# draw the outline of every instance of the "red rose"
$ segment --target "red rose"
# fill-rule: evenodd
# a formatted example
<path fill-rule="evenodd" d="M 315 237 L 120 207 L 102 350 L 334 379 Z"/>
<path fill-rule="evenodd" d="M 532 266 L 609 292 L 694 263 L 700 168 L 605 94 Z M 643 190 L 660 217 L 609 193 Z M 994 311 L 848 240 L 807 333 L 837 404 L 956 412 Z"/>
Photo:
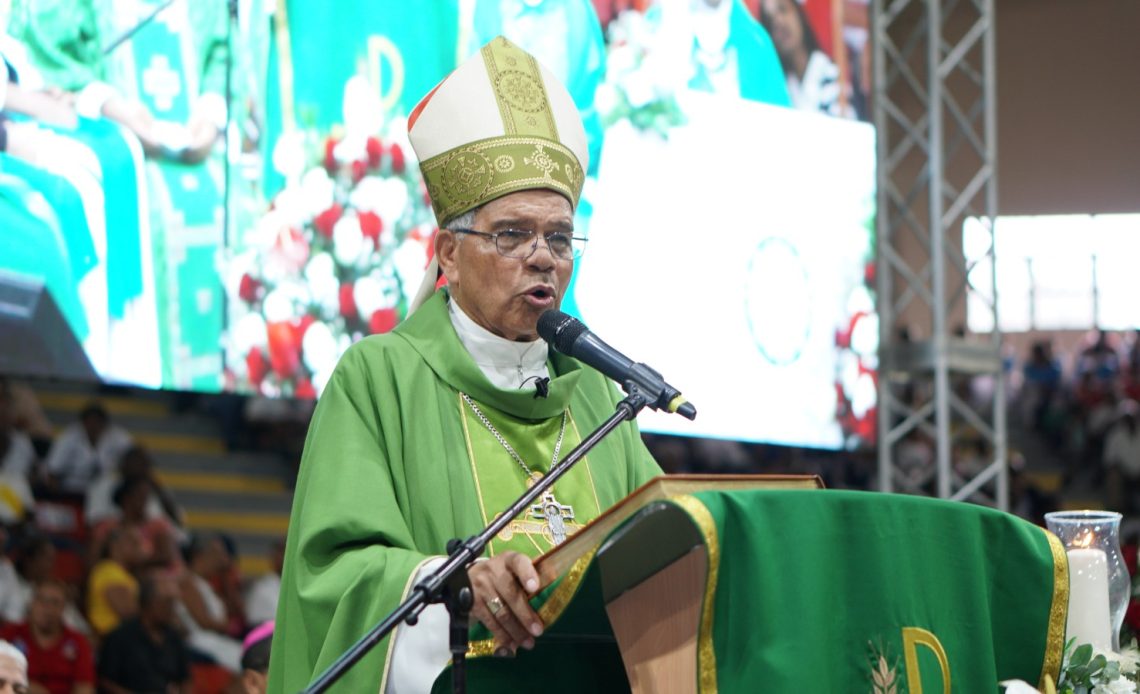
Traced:
<path fill-rule="evenodd" d="M 339 289 L 339 310 L 341 316 L 349 320 L 357 318 L 358 314 L 358 309 L 355 302 L 353 291 L 354 288 L 352 283 L 343 283 Z"/>
<path fill-rule="evenodd" d="M 367 175 L 368 169 L 368 162 L 361 160 L 352 161 L 351 170 L 352 168 L 352 179 L 354 184 L 358 183 Z"/>
<path fill-rule="evenodd" d="M 331 207 L 320 213 L 314 220 L 314 225 L 319 233 L 327 239 L 331 240 L 334 227 L 341 217 L 344 211 L 341 205 L 334 203 Z"/>
<path fill-rule="evenodd" d="M 301 378 L 297 384 L 294 393 L 294 397 L 305 399 L 316 399 L 316 393 L 314 388 L 310 379 L 306 378 Z"/>
<path fill-rule="evenodd" d="M 297 341 L 293 326 L 286 321 L 267 324 L 270 367 L 281 379 L 289 379 L 295 374 L 300 365 L 300 346 Z"/>
<path fill-rule="evenodd" d="M 389 154 L 391 161 L 391 168 L 392 172 L 399 175 L 405 173 L 406 165 L 405 156 L 402 150 L 398 144 L 393 143 L 390 147 Z"/>
<path fill-rule="evenodd" d="M 335 147 L 339 144 L 339 140 L 331 137 L 325 141 L 324 156 L 324 166 L 331 175 L 338 169 L 338 163 L 334 153 Z"/>
<path fill-rule="evenodd" d="M 388 308 L 386 309 L 379 309 L 372 314 L 369 324 L 370 334 L 377 334 L 389 332 L 394 328 L 398 321 L 398 314 L 394 308 Z"/>
<path fill-rule="evenodd" d="M 301 345 L 304 336 L 307 330 L 316 320 L 311 314 L 306 314 L 291 322 L 290 325 L 293 331 L 293 336 L 296 344 Z"/>
<path fill-rule="evenodd" d="M 241 277 L 238 291 L 240 299 L 248 303 L 252 303 L 258 298 L 262 285 L 259 281 L 253 278 L 247 273 Z"/>
<path fill-rule="evenodd" d="M 871 260 L 865 264 L 864 273 L 864 284 L 870 288 L 874 288 L 876 283 L 876 272 L 877 270 L 875 261 Z"/>
<path fill-rule="evenodd" d="M 262 350 L 255 347 L 250 350 L 245 359 L 250 383 L 259 388 L 261 383 L 268 371 L 269 365 Z"/>
<path fill-rule="evenodd" d="M 383 229 L 383 223 L 379 216 L 372 212 L 358 212 L 358 218 L 364 237 L 372 240 L 374 247 L 378 250 L 380 247 L 380 235 Z"/>
<path fill-rule="evenodd" d="M 381 142 L 378 138 L 373 136 L 368 138 L 366 142 L 366 149 L 368 164 L 370 168 L 378 168 L 380 164 L 383 152 L 383 146 Z"/>

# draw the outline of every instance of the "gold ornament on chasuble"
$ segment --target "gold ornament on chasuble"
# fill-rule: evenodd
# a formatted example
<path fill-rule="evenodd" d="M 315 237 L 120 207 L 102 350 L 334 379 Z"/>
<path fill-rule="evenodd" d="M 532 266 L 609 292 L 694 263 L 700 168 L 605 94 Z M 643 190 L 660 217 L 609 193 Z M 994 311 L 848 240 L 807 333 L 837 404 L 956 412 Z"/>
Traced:
<path fill-rule="evenodd" d="M 510 192 L 544 187 L 563 193 L 575 208 L 584 182 L 582 166 L 571 150 L 560 142 L 554 116 L 537 61 L 523 50 L 500 37 L 482 48 L 481 52 L 505 134 L 468 143 L 429 158 L 420 164 L 437 219 L 446 220 Z"/>
<path fill-rule="evenodd" d="M 459 397 L 458 401 L 467 449 L 484 524 L 488 524 L 550 469 L 557 439 L 562 426 L 562 416 L 536 422 L 518 419 L 482 403 L 478 405 L 479 410 L 525 462 L 534 475 L 529 477 L 474 412 Z M 516 551 L 531 557 L 539 556 L 574 534 L 602 512 L 588 458 L 579 462 L 544 495 L 508 524 L 488 545 L 488 555 L 493 556 L 508 551 Z M 581 438 L 572 416 L 568 413 L 559 460 L 579 443 Z"/>

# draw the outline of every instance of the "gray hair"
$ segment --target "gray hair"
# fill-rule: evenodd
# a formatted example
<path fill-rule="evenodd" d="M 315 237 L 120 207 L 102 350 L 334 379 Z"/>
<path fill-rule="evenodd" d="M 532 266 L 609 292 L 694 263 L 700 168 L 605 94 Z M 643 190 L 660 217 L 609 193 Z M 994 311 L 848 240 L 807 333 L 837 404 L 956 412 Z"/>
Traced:
<path fill-rule="evenodd" d="M 482 207 L 481 205 L 456 216 L 446 222 L 442 228 L 453 229 L 470 229 L 474 224 L 475 216 Z"/>
<path fill-rule="evenodd" d="M 24 653 L 10 643 L 4 640 L 0 640 L 0 657 L 8 657 L 15 661 L 22 672 L 26 683 L 27 675 L 27 659 Z"/>

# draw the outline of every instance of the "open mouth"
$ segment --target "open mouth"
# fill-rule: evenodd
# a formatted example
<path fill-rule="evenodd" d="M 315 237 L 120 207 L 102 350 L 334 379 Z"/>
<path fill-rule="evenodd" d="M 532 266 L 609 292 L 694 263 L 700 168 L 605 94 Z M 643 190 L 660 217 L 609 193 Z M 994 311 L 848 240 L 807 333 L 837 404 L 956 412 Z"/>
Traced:
<path fill-rule="evenodd" d="M 540 306 L 549 306 L 553 304 L 555 296 L 553 288 L 548 286 L 537 286 L 532 288 L 524 294 L 528 302 Z"/>
<path fill-rule="evenodd" d="M 544 288 L 539 287 L 534 289 L 529 292 L 529 296 L 536 297 L 534 298 L 542 299 L 553 298 L 553 293 Z"/>

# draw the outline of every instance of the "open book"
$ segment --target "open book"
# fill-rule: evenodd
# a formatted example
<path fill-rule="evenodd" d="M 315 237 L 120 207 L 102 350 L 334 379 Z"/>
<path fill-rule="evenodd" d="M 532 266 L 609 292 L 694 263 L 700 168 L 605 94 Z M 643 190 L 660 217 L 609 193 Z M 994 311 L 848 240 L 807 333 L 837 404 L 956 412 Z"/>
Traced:
<path fill-rule="evenodd" d="M 823 489 L 822 479 L 814 475 L 665 475 L 656 477 L 644 484 L 557 547 L 538 558 L 535 563 L 543 587 L 552 583 L 573 565 L 578 558 L 596 547 L 619 525 L 652 502 L 676 496 L 711 490 L 734 491 L 757 489 Z"/>

